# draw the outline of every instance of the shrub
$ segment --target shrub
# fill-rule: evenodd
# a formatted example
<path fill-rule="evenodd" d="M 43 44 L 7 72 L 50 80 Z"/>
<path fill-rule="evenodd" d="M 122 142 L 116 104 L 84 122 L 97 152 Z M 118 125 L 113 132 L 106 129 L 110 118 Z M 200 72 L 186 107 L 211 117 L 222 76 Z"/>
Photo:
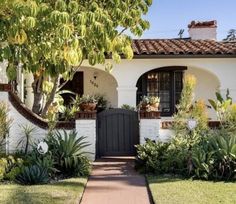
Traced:
<path fill-rule="evenodd" d="M 143 145 L 138 145 L 137 150 L 138 154 L 137 158 L 136 167 L 145 173 L 169 173 L 180 174 L 184 176 L 207 180 L 236 180 L 236 133 L 233 134 L 224 129 L 222 129 L 209 131 L 207 135 L 200 137 L 202 140 L 192 140 L 184 139 L 184 137 L 175 138 L 169 143 L 154 142 L 149 140 Z"/>
<path fill-rule="evenodd" d="M 105 96 L 103 95 L 96 94 L 95 96 L 94 96 L 97 102 L 97 107 L 98 111 L 101 111 L 107 109 L 109 103 Z"/>
<path fill-rule="evenodd" d="M 47 153 L 43 155 L 39 154 L 37 150 L 35 149 L 28 155 L 27 156 L 27 160 L 29 165 L 36 165 L 44 169 L 46 169 L 50 177 L 54 177 L 57 172 L 59 172 L 56 168 L 55 166 L 56 164 L 53 157 L 51 152 L 50 151 Z"/>
<path fill-rule="evenodd" d="M 0 161 L 0 180 L 3 180 L 4 179 L 5 171 L 6 173 L 7 159 L 6 158 L 1 158 Z"/>
<path fill-rule="evenodd" d="M 201 132 L 208 129 L 208 116 L 206 108 L 207 107 L 204 101 L 203 100 L 199 100 L 194 103 L 193 101 L 194 99 L 194 90 L 196 86 L 196 78 L 192 75 L 186 75 L 184 79 L 183 88 L 179 104 L 176 106 L 177 110 L 177 112 L 174 116 L 174 122 L 173 129 L 175 133 L 176 137 L 189 134 L 189 130 L 187 126 L 188 120 L 193 119 L 197 121 L 197 126 L 194 131 Z"/>
<path fill-rule="evenodd" d="M 13 167 L 10 172 L 6 173 L 4 177 L 5 180 L 14 181 L 19 174 L 20 174 L 21 170 L 21 168 L 19 167 Z"/>
<path fill-rule="evenodd" d="M 136 167 L 138 169 L 142 172 L 145 173 L 161 173 L 164 167 L 163 166 L 164 157 L 169 145 L 168 143 L 155 142 L 148 139 L 147 139 L 145 144 L 141 145 L 136 145 L 137 150 Z"/>
<path fill-rule="evenodd" d="M 208 100 L 212 107 L 216 112 L 218 119 L 221 123 L 221 126 L 228 129 L 228 131 L 236 131 L 236 125 L 235 127 L 236 119 L 236 103 L 233 103 L 233 101 L 231 97 L 230 96 L 229 90 L 227 88 L 227 92 L 224 100 L 223 96 L 218 92 L 216 92 L 216 100 L 210 99 Z"/>
<path fill-rule="evenodd" d="M 31 166 L 27 166 L 23 167 L 20 173 L 16 177 L 16 182 L 17 182 L 24 185 L 32 185 L 41 184 L 45 184 L 49 182 L 49 178 L 48 173 L 46 169 L 41 167 L 37 165 L 33 165 Z"/>
<path fill-rule="evenodd" d="M 49 149 L 51 152 L 56 165 L 56 168 L 63 174 L 67 176 L 80 175 L 89 175 L 85 172 L 89 172 L 90 166 L 88 159 L 84 156 L 86 152 L 84 152 L 84 148 L 91 145 L 84 141 L 87 137 L 77 137 L 77 133 L 76 131 L 72 131 L 68 134 L 64 129 L 63 133 L 56 131 L 55 133 L 48 137 L 47 142 L 49 146 Z"/>
<path fill-rule="evenodd" d="M 227 180 L 236 179 L 236 135 L 234 134 L 228 134 L 223 130 L 221 130 L 216 132 L 211 136 L 209 140 L 210 144 L 210 148 L 209 149 L 215 153 L 213 155 L 214 159 L 214 171 L 212 177 L 214 178 Z"/>
<path fill-rule="evenodd" d="M 28 125 L 23 125 L 21 126 L 23 135 L 20 139 L 17 146 L 18 148 L 20 145 L 23 150 L 25 155 L 26 154 L 28 153 L 30 148 L 32 148 L 34 144 L 33 135 L 33 134 L 36 130 L 36 128 L 32 126 Z"/>
<path fill-rule="evenodd" d="M 123 104 L 121 107 L 121 109 L 129 110 L 134 111 L 135 111 L 135 107 L 133 107 L 127 104 Z"/>
<path fill-rule="evenodd" d="M 23 160 L 20 158 L 14 158 L 14 157 L 10 155 L 11 156 L 6 156 L 0 159 L 0 180 L 14 180 L 14 178 L 19 172 L 20 167 L 23 165 Z"/>

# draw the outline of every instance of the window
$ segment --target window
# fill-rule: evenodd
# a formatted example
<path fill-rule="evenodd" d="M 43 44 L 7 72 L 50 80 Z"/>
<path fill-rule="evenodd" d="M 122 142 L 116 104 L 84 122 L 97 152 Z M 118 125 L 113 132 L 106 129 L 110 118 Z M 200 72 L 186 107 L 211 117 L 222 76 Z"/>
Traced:
<path fill-rule="evenodd" d="M 182 79 L 183 77 L 183 71 L 186 70 L 186 67 L 169 67 L 165 68 L 162 68 L 153 70 L 144 74 L 144 75 L 140 77 L 137 83 L 137 89 L 138 87 L 137 96 L 137 104 L 139 103 L 143 95 L 150 96 L 159 96 L 160 98 L 160 109 L 162 113 L 160 114 L 163 116 L 169 116 L 174 115 L 172 114 L 176 112 L 176 107 L 175 107 L 178 102 L 180 98 L 183 85 Z"/>

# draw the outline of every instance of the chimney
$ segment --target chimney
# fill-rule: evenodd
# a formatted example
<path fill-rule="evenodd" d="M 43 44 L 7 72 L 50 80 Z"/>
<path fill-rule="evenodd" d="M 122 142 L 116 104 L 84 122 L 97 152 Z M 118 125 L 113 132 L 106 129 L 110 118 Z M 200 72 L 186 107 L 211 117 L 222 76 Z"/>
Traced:
<path fill-rule="evenodd" d="M 193 21 L 188 25 L 190 38 L 194 40 L 217 40 L 217 21 L 213 20 L 214 21 L 203 21 L 201 22 Z"/>

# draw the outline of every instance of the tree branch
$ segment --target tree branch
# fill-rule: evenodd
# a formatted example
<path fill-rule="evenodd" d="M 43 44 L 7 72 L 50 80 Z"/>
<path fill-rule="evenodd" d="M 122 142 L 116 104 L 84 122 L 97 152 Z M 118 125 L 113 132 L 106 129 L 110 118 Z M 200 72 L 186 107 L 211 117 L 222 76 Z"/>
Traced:
<path fill-rule="evenodd" d="M 128 28 L 124 28 L 118 35 L 119 36 L 123 34 L 127 29 Z"/>
<path fill-rule="evenodd" d="M 60 74 L 58 73 L 54 80 L 54 83 L 53 88 L 45 105 L 42 111 L 42 114 L 41 114 L 44 119 L 47 113 L 48 109 L 52 103 L 54 99 L 58 88 L 60 76 Z"/>
<path fill-rule="evenodd" d="M 78 67 L 74 70 L 73 70 L 72 74 L 74 77 L 74 74 L 78 71 L 80 67 L 83 62 L 83 59 L 78 66 L 75 67 Z M 61 84 L 59 86 L 57 92 L 66 85 L 66 83 L 70 80 L 67 80 L 65 81 Z"/>

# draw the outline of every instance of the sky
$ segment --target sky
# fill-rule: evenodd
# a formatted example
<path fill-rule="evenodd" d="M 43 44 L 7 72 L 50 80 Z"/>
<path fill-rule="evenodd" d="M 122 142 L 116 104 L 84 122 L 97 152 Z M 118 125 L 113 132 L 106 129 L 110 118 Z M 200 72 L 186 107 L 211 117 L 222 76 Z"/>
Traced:
<path fill-rule="evenodd" d="M 229 29 L 236 28 L 236 0 L 153 0 L 153 4 L 150 9 L 148 14 L 144 18 L 150 21 L 151 26 L 149 30 L 145 32 L 141 38 L 174 38 L 178 37 L 179 29 L 185 29 L 183 37 L 188 37 L 188 30 L 187 26 L 192 20 L 203 21 L 213 20 L 217 20 L 218 25 L 217 32 L 217 39 L 221 40 L 227 36 Z"/>

